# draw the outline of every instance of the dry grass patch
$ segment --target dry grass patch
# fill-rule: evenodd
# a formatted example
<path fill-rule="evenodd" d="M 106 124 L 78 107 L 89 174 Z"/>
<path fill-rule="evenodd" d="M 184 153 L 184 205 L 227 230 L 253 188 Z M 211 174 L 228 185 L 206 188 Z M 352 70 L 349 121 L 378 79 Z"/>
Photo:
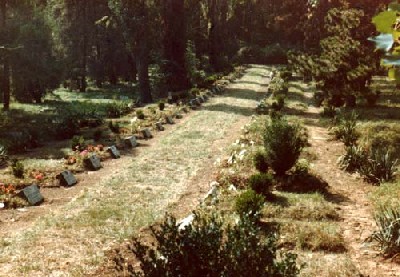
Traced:
<path fill-rule="evenodd" d="M 357 268 L 351 260 L 347 254 L 329 254 L 322 252 L 315 252 L 311 253 L 307 252 L 299 253 L 298 259 L 300 263 L 305 263 L 306 265 L 300 273 L 299 277 L 348 277 L 361 276 Z"/>
<path fill-rule="evenodd" d="M 324 196 L 320 193 L 304 194 L 276 192 L 274 194 L 277 199 L 276 203 L 272 202 L 267 204 L 262 213 L 267 217 L 287 219 L 300 220 L 320 221 L 337 220 L 339 217 L 335 205 L 325 200 Z"/>
<path fill-rule="evenodd" d="M 382 184 L 373 191 L 370 195 L 370 199 L 375 208 L 375 209 L 379 209 L 381 207 L 392 207 L 396 208 L 400 207 L 400 181 L 393 183 Z"/>
<path fill-rule="evenodd" d="M 343 252 L 345 249 L 344 241 L 339 227 L 335 224 L 330 222 L 300 222 L 293 221 L 281 223 L 280 233 L 281 235 L 281 241 L 283 245 L 290 245 L 299 249 L 303 250 L 336 252 Z"/>

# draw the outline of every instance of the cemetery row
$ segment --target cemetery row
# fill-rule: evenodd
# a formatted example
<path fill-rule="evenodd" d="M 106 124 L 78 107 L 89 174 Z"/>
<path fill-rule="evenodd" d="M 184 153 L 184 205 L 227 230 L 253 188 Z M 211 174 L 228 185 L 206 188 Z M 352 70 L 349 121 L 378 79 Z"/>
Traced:
<path fill-rule="evenodd" d="M 0 183 L 0 195 L 5 194 L 11 197 L 21 199 L 30 205 L 34 206 L 42 204 L 45 200 L 40 190 L 40 184 L 36 183 L 32 183 L 22 188 L 18 191 Z M 148 140 L 154 138 L 150 128 L 142 128 L 137 135 L 132 135 L 124 138 L 120 144 L 116 143 L 105 149 L 111 159 L 118 159 L 122 156 L 120 150 L 125 148 L 132 149 L 140 146 L 139 139 Z M 222 82 L 213 86 L 212 88 L 202 95 L 193 98 L 188 101 L 188 105 L 183 107 L 181 111 L 188 113 L 188 109 L 195 110 L 199 109 L 203 103 L 207 102 L 212 97 L 223 92 L 223 88 L 230 82 Z M 102 158 L 94 151 L 90 152 L 84 149 L 85 154 L 82 161 L 85 170 L 90 171 L 99 171 L 102 167 Z M 58 174 L 57 174 L 54 181 L 59 182 L 59 185 L 65 187 L 71 187 L 78 184 L 78 180 L 71 170 L 65 170 Z M 165 122 L 159 121 L 154 124 L 156 131 L 165 131 L 164 124 L 175 124 L 175 119 L 182 119 L 183 117 L 182 113 L 176 112 L 175 114 L 165 117 Z M 0 198 L 0 209 L 9 208 L 14 208 L 12 206 L 7 205 L 7 202 Z M 233 81 L 234 77 L 228 80 Z M 236 78 L 240 76 L 236 74 Z"/>

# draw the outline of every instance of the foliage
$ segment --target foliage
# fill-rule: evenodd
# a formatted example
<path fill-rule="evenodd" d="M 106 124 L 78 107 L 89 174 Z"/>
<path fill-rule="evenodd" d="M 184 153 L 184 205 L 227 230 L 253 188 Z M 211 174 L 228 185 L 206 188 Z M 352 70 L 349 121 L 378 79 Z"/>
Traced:
<path fill-rule="evenodd" d="M 386 208 L 382 207 L 375 216 L 375 220 L 377 224 L 378 230 L 373 233 L 369 238 L 376 241 L 379 243 L 381 249 L 386 256 L 391 257 L 400 253 L 400 209 L 391 207 Z"/>
<path fill-rule="evenodd" d="M 367 86 L 371 79 L 373 74 L 377 69 L 377 63 L 378 55 L 364 42 L 366 38 L 359 30 L 365 28 L 361 24 L 365 11 L 358 9 L 335 8 L 330 10 L 325 16 L 324 33 L 324 37 L 320 42 L 319 50 L 314 53 L 303 53 L 293 52 L 289 55 L 291 64 L 297 71 L 305 76 L 311 76 L 317 81 L 317 89 L 323 91 L 323 96 L 327 101 L 327 105 L 337 107 L 344 105 L 346 101 L 349 106 L 355 105 L 355 97 L 370 94 L 370 90 Z"/>
<path fill-rule="evenodd" d="M 137 110 L 136 113 L 136 117 L 139 119 L 143 120 L 145 117 L 143 110 Z"/>
<path fill-rule="evenodd" d="M 235 211 L 242 217 L 248 217 L 252 219 L 253 220 L 258 220 L 261 215 L 261 210 L 264 205 L 265 201 L 265 199 L 263 195 L 259 194 L 252 189 L 248 189 L 242 193 L 236 198 L 235 205 Z"/>
<path fill-rule="evenodd" d="M 163 101 L 159 101 L 158 104 L 159 110 L 162 111 L 165 109 L 165 102 Z"/>
<path fill-rule="evenodd" d="M 392 154 L 388 150 L 380 149 L 376 149 L 372 151 L 372 152 L 367 162 L 362 165 L 359 171 L 366 181 L 375 184 L 379 184 L 384 182 L 393 181 L 395 177 L 397 170 L 398 160 L 393 158 Z"/>
<path fill-rule="evenodd" d="M 336 126 L 333 129 L 334 134 L 336 139 L 341 140 L 347 148 L 348 147 L 358 144 L 357 143 L 358 138 L 359 140 L 360 134 L 357 130 L 357 121 L 358 115 L 354 112 L 353 111 L 350 115 L 339 118 L 338 118 Z"/>
<path fill-rule="evenodd" d="M 86 147 L 86 145 L 85 140 L 83 136 L 74 136 L 71 141 L 71 146 L 72 150 L 83 151 Z"/>
<path fill-rule="evenodd" d="M 343 170 L 350 172 L 354 172 L 358 171 L 364 166 L 368 163 L 369 154 L 367 150 L 363 147 L 361 146 L 352 145 L 348 147 L 346 147 L 346 153 L 339 157 L 338 161 L 339 167 Z"/>
<path fill-rule="evenodd" d="M 253 163 L 255 167 L 259 172 L 264 173 L 268 171 L 269 166 L 266 160 L 266 158 L 265 153 L 261 151 L 257 151 L 253 157 Z"/>
<path fill-rule="evenodd" d="M 93 134 L 93 138 L 95 142 L 100 141 L 100 139 L 101 139 L 103 135 L 103 131 L 101 130 L 96 130 Z"/>
<path fill-rule="evenodd" d="M 302 150 L 306 145 L 307 141 L 304 136 L 301 126 L 297 124 L 290 124 L 285 118 L 280 118 L 267 121 L 266 127 L 264 135 L 264 145 L 268 164 L 270 165 L 277 175 L 284 175 L 296 162 L 299 157 Z"/>
<path fill-rule="evenodd" d="M 242 218 L 236 225 L 224 227 L 222 218 L 216 215 L 204 216 L 194 213 L 194 219 L 191 224 L 181 227 L 172 216 L 168 216 L 158 229 L 151 228 L 156 244 L 152 247 L 148 246 L 136 239 L 129 248 L 135 255 L 140 262 L 141 271 L 136 271 L 131 264 L 126 268 L 124 259 L 120 255 L 115 260 L 118 271 L 128 272 L 130 276 L 235 276 L 271 276 L 284 277 L 297 276 L 300 270 L 296 263 L 296 255 L 289 253 L 285 253 L 278 259 L 276 240 L 274 234 L 267 234 L 266 239 L 261 240 L 259 235 L 260 229 L 251 221 L 247 218 Z"/>
<path fill-rule="evenodd" d="M 114 121 L 110 121 L 108 125 L 108 126 L 112 133 L 113 132 L 115 134 L 119 134 L 120 132 L 120 126 L 118 122 L 114 123 L 112 122 Z"/>
<path fill-rule="evenodd" d="M 23 178 L 24 176 L 24 166 L 22 162 L 17 160 L 14 160 L 11 165 L 13 174 L 16 178 Z"/>
<path fill-rule="evenodd" d="M 125 101 L 121 102 L 122 101 L 114 101 L 116 102 L 109 103 L 106 107 L 106 112 L 108 117 L 111 118 L 118 118 L 130 112 L 131 110 L 129 103 L 130 102 Z"/>
<path fill-rule="evenodd" d="M 267 196 L 270 194 L 272 187 L 274 183 L 274 180 L 272 175 L 267 173 L 259 173 L 251 176 L 250 177 L 248 181 L 248 186 L 258 194 L 262 195 Z"/>
<path fill-rule="evenodd" d="M 7 150 L 7 149 L 4 145 L 0 144 L 0 166 L 6 165 L 5 164 L 8 159 Z"/>

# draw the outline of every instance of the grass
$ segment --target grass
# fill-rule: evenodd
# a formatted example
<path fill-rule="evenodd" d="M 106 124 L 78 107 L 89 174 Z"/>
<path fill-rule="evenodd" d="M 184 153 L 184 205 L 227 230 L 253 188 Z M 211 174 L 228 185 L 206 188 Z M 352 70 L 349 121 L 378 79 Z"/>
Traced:
<path fill-rule="evenodd" d="M 335 205 L 325 200 L 324 196 L 320 193 L 302 194 L 278 192 L 275 192 L 275 195 L 279 201 L 270 203 L 264 208 L 263 213 L 266 217 L 272 218 L 316 221 L 323 221 L 338 220 L 338 216 Z"/>
<path fill-rule="evenodd" d="M 341 231 L 337 224 L 329 222 L 297 222 L 292 220 L 289 222 L 281 223 L 280 233 L 281 235 L 281 243 L 284 245 L 290 245 L 302 250 L 321 251 L 327 251 L 333 253 L 343 252 L 345 248 L 344 241 L 341 235 Z"/>
<path fill-rule="evenodd" d="M 241 109 L 256 106 L 256 101 L 251 98 L 239 101 L 229 96 L 214 98 L 213 103 L 231 105 L 231 112 L 210 110 L 205 106 L 201 112 L 193 113 L 188 120 L 174 126 L 174 131 L 159 138 L 159 142 L 151 147 L 141 149 L 141 154 L 119 166 L 118 173 L 114 172 L 104 175 L 101 180 L 86 189 L 71 202 L 40 219 L 28 230 L 7 235 L 8 246 L 0 249 L 0 256 L 2 271 L 10 276 L 23 272 L 32 276 L 39 275 L 49 275 L 67 271 L 77 277 L 94 269 L 104 259 L 103 252 L 113 244 L 129 238 L 142 227 L 149 225 L 163 216 L 168 207 L 175 202 L 186 189 L 187 181 L 201 169 L 210 164 L 210 158 L 221 152 L 225 144 L 220 145 L 226 138 L 227 132 L 240 120 L 248 118 L 241 113 Z M 62 264 L 69 264 L 66 268 L 59 270 Z M 29 253 L 35 253 L 35 259 L 31 259 Z M 12 266 L 6 268 L 6 263 Z M 254 98 L 258 95 L 254 93 Z"/>
<path fill-rule="evenodd" d="M 378 210 L 382 207 L 400 207 L 400 181 L 396 181 L 398 182 L 392 183 L 382 184 L 373 191 L 370 195 L 370 199 L 376 211 L 377 210 Z"/>

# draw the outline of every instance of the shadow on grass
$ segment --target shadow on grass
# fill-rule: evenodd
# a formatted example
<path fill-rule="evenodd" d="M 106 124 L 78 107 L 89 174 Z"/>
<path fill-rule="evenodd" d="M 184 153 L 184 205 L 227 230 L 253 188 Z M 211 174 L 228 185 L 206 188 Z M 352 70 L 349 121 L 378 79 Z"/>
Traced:
<path fill-rule="evenodd" d="M 319 193 L 324 196 L 325 200 L 337 204 L 350 201 L 350 199 L 342 195 L 338 194 L 332 194 L 329 190 L 329 184 L 319 176 L 308 173 L 309 174 L 293 175 L 288 175 L 280 177 L 278 180 L 277 190 L 285 192 L 294 193 L 306 194 L 313 193 Z M 282 203 L 285 204 L 285 202 Z"/>
<path fill-rule="evenodd" d="M 226 112 L 224 113 L 238 114 L 246 116 L 251 116 L 255 113 L 255 109 L 253 108 L 243 107 L 225 104 L 226 103 L 219 103 L 221 104 L 216 104 L 205 106 L 204 105 L 203 109 L 209 111 Z"/>

